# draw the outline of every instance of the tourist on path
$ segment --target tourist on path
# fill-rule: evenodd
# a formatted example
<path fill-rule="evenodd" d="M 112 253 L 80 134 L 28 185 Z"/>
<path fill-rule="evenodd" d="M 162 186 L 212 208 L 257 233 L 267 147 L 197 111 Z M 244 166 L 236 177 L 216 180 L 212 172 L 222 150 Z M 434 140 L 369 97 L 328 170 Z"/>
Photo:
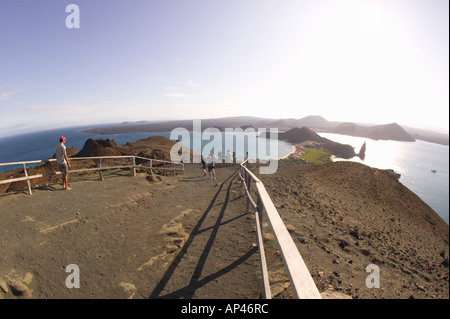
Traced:
<path fill-rule="evenodd" d="M 216 180 L 215 173 L 215 157 L 211 152 L 206 160 L 207 165 L 209 174 L 210 175 L 210 179 L 212 179 Z"/>
<path fill-rule="evenodd" d="M 207 166 L 206 168 L 206 163 L 204 159 L 203 155 L 201 155 L 201 161 L 203 172 L 204 172 L 204 176 L 208 175 L 207 174 L 206 170 Z"/>
<path fill-rule="evenodd" d="M 68 168 L 71 168 L 71 165 L 68 159 L 66 151 L 66 147 L 64 144 L 66 140 L 65 136 L 61 136 L 60 139 L 60 143 L 57 145 L 55 155 L 56 158 L 59 171 L 61 171 L 62 175 L 62 181 L 63 187 L 66 191 L 72 189 L 68 187 Z"/>
<path fill-rule="evenodd" d="M 227 150 L 226 155 L 226 161 L 225 159 L 226 164 L 228 164 L 227 166 L 232 164 L 232 159 L 230 150 Z"/>
<path fill-rule="evenodd" d="M 218 161 L 221 165 L 222 163 L 222 152 L 220 149 L 218 152 Z"/>

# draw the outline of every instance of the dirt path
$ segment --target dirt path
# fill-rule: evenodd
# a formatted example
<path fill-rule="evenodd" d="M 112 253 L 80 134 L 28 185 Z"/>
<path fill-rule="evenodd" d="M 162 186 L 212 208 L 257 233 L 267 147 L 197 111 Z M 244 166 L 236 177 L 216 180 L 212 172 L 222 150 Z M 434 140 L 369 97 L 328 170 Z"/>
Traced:
<path fill-rule="evenodd" d="M 0 196 L 0 221 L 2 232 L 0 243 L 0 298 L 30 297 L 35 298 L 259 298 L 261 292 L 260 273 L 253 219 L 245 211 L 245 200 L 237 172 L 237 166 L 218 168 L 216 182 L 204 176 L 199 164 L 186 165 L 186 174 L 173 177 L 163 177 L 162 181 L 152 182 L 144 172 L 132 177 L 129 171 L 110 171 L 101 183 L 96 175 L 70 177 L 71 191 L 63 191 L 59 185 L 34 189 L 32 197 L 22 193 Z M 80 271 L 80 288 L 66 288 L 66 279 L 72 272 L 66 272 L 66 266 L 76 264 Z M 22 282 L 22 291 L 11 291 L 11 282 Z"/>

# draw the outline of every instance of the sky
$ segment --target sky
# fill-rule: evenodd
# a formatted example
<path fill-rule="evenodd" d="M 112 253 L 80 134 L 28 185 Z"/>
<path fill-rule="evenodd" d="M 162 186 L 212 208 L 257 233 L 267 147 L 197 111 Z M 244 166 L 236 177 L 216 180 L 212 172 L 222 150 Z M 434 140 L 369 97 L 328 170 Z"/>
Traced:
<path fill-rule="evenodd" d="M 300 118 L 310 115 L 320 115 L 331 121 L 349 121 L 382 124 L 393 123 L 448 132 L 449 124 L 449 0 L 443 0 L 209 0 L 69 0 L 0 0 L 0 137 L 42 129 L 127 121 L 217 118 L 242 115 L 272 118 Z M 72 10 L 71 4 L 76 4 L 78 11 Z"/>

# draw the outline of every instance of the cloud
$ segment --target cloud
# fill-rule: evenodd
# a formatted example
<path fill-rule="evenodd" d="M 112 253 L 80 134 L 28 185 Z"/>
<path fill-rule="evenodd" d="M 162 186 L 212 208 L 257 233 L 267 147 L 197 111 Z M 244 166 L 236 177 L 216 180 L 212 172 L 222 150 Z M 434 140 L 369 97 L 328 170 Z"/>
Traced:
<path fill-rule="evenodd" d="M 0 93 L 0 102 L 2 101 L 6 101 L 11 99 L 14 95 L 24 90 L 17 90 L 15 91 L 10 91 L 2 93 Z"/>
<path fill-rule="evenodd" d="M 57 115 L 68 114 L 82 114 L 89 113 L 93 111 L 92 107 L 88 105 L 78 104 L 67 104 L 63 105 L 35 105 L 31 107 L 31 110 L 35 112 L 50 113 Z"/>
<path fill-rule="evenodd" d="M 186 82 L 185 85 L 191 87 L 198 87 L 199 85 L 191 80 L 190 80 Z"/>
<path fill-rule="evenodd" d="M 184 104 L 174 104 L 175 107 L 186 109 L 212 109 L 216 108 L 218 109 L 223 108 L 221 109 L 229 107 L 231 105 L 224 103 L 204 103 L 190 104 L 186 104 L 182 103 Z"/>
<path fill-rule="evenodd" d="M 2 126 L 0 129 L 0 136 L 4 137 L 9 136 L 15 135 L 15 134 L 27 132 L 31 131 L 35 131 L 41 127 L 34 125 L 36 124 L 24 123 L 17 123 L 11 126 Z"/>
<path fill-rule="evenodd" d="M 190 95 L 179 93 L 165 93 L 167 94 L 163 94 L 163 96 L 171 97 L 182 98 L 186 97 L 190 97 Z"/>
<path fill-rule="evenodd" d="M 162 106 L 160 105 L 136 105 L 132 104 L 134 105 L 127 105 L 126 107 L 122 106 L 117 106 L 113 108 L 110 108 L 112 114 L 118 118 L 135 118 L 137 114 L 146 116 L 148 114 L 150 115 L 154 115 L 158 110 L 161 110 Z"/>

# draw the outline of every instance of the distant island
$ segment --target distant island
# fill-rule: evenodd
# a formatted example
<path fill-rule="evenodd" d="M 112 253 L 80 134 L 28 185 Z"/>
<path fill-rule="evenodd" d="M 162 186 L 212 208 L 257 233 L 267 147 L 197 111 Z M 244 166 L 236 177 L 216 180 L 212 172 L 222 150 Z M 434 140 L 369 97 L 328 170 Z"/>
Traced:
<path fill-rule="evenodd" d="M 293 128 L 287 131 L 278 134 L 278 139 L 293 144 L 295 149 L 287 158 L 300 158 L 305 149 L 313 148 L 337 157 L 346 159 L 350 159 L 356 156 L 360 156 L 362 157 L 366 154 L 355 153 L 354 149 L 351 145 L 335 142 L 320 136 L 312 130 L 306 127 L 300 128 Z M 267 135 L 262 135 L 259 137 L 267 137 Z"/>
<path fill-rule="evenodd" d="M 366 137 L 375 140 L 386 140 L 405 141 L 412 142 L 416 140 L 397 123 L 393 123 L 385 125 L 370 126 L 366 127 L 358 125 L 354 123 L 342 123 L 330 131 L 334 133 L 359 137 Z"/>
<path fill-rule="evenodd" d="M 259 128 L 277 128 L 281 132 L 285 132 L 291 129 L 306 127 L 316 132 L 331 133 L 354 136 L 369 138 L 375 140 L 389 140 L 414 142 L 416 139 L 444 145 L 449 145 L 449 135 L 441 133 L 403 126 L 396 123 L 385 124 L 381 125 L 370 125 L 347 122 L 328 121 L 321 116 L 315 115 L 297 119 L 274 119 L 244 116 L 209 119 L 201 119 L 202 128 L 217 128 L 223 132 L 226 128 L 240 128 L 245 129 L 250 127 L 256 130 Z M 182 127 L 192 131 L 193 127 L 193 119 L 188 120 L 181 120 L 154 122 L 147 121 L 129 122 L 125 122 L 118 124 L 105 127 L 83 130 L 80 132 L 98 134 L 102 135 L 138 132 L 169 132 L 176 128 Z"/>

